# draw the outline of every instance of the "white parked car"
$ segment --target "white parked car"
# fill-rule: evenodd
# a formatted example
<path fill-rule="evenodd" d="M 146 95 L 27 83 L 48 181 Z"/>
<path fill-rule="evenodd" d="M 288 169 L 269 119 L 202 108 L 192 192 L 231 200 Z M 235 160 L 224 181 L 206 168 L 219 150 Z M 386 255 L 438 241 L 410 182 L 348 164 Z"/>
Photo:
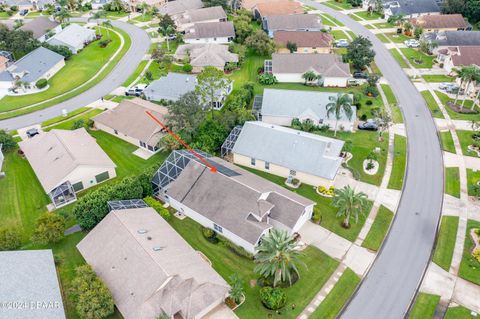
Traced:
<path fill-rule="evenodd" d="M 139 84 L 135 86 L 130 88 L 128 88 L 126 89 L 125 94 L 127 96 L 135 96 L 139 97 L 143 92 L 147 86 L 146 84 Z"/>
<path fill-rule="evenodd" d="M 417 40 L 413 39 L 409 39 L 409 40 L 404 41 L 404 43 L 407 47 L 412 48 L 418 48 L 420 46 L 420 42 Z"/>
<path fill-rule="evenodd" d="M 337 46 L 335 47 L 340 47 L 340 48 L 344 47 L 348 47 L 349 44 L 347 40 L 345 39 L 341 39 L 337 40 L 335 44 Z"/>

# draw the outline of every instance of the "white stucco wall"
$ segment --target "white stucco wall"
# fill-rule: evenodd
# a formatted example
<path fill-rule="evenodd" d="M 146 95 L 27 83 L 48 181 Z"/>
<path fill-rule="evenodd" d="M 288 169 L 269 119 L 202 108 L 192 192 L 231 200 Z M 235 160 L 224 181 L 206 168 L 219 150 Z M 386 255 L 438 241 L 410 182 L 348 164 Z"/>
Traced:
<path fill-rule="evenodd" d="M 273 75 L 277 78 L 278 82 L 283 83 L 304 83 L 305 81 L 302 77 L 303 73 L 273 73 Z M 323 82 L 325 87 L 347 87 L 347 83 L 348 77 L 322 77 Z"/>
<path fill-rule="evenodd" d="M 347 85 L 348 77 L 325 77 L 324 80 L 324 84 L 322 84 L 326 87 L 347 87 Z"/>
<path fill-rule="evenodd" d="M 290 127 L 291 123 L 294 118 L 292 117 L 275 116 L 265 115 L 262 114 L 262 122 L 277 125 Z M 350 132 L 354 130 L 355 120 L 351 122 L 345 121 L 338 121 L 337 126 L 338 131 L 341 131 L 342 126 L 344 131 Z M 326 118 L 328 119 L 323 119 L 322 123 L 316 119 L 311 119 L 315 125 L 329 125 L 330 130 L 334 130 L 336 121 L 334 119 L 330 119 Z M 301 118 L 302 121 L 306 119 L 306 116 Z"/>
<path fill-rule="evenodd" d="M 223 44 L 227 44 L 231 42 L 228 37 L 219 37 L 217 38 L 204 38 L 190 39 L 184 38 L 184 42 L 187 43 L 210 43 Z"/>
<path fill-rule="evenodd" d="M 83 183 L 84 189 L 86 189 L 95 185 L 99 183 L 96 182 L 95 176 L 104 172 L 107 171 L 109 172 L 109 179 L 116 177 L 116 173 L 115 168 L 110 167 L 94 166 L 79 166 L 69 174 L 62 180 L 62 183 L 69 180 L 72 185 L 77 183 L 81 181 Z"/>

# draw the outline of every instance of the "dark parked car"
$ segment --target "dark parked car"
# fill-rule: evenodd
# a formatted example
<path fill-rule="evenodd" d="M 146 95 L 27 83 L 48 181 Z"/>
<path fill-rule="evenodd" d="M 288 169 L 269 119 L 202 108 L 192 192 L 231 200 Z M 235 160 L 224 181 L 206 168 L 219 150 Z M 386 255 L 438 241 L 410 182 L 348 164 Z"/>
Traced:
<path fill-rule="evenodd" d="M 21 11 L 20 9 L 19 15 L 22 16 L 26 16 L 28 14 L 29 10 L 27 9 L 22 9 Z"/>
<path fill-rule="evenodd" d="M 378 130 L 378 126 L 376 122 L 373 120 L 370 119 L 365 122 L 361 123 L 358 125 L 358 129 L 363 130 L 376 131 Z"/>
<path fill-rule="evenodd" d="M 353 73 L 353 77 L 356 79 L 367 79 L 368 77 L 368 73 L 364 72 L 357 71 Z"/>
<path fill-rule="evenodd" d="M 39 134 L 39 133 L 38 129 L 34 128 L 27 130 L 26 133 L 27 137 L 31 138 L 34 137 L 34 136 Z"/>

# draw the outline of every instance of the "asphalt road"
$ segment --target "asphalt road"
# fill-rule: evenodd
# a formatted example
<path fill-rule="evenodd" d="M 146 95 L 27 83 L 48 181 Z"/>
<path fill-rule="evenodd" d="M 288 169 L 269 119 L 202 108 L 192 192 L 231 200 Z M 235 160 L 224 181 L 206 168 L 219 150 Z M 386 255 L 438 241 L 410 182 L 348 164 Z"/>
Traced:
<path fill-rule="evenodd" d="M 95 86 L 80 94 L 70 99 L 50 107 L 24 115 L 0 121 L 0 128 L 7 130 L 12 130 L 40 123 L 44 121 L 58 116 L 62 114 L 62 110 L 65 109 L 69 112 L 89 104 L 101 98 L 120 86 L 134 71 L 139 63 L 147 52 L 151 42 L 147 33 L 142 29 L 126 22 L 116 21 L 112 21 L 112 25 L 126 32 L 131 37 L 131 46 L 125 55 L 112 71 L 99 83 Z"/>
<path fill-rule="evenodd" d="M 382 249 L 354 297 L 339 317 L 349 319 L 390 319 L 403 318 L 421 281 L 432 251 L 443 200 L 443 158 L 435 124 L 423 98 L 383 44 L 367 29 L 349 17 L 327 7 L 309 0 L 301 0 L 307 5 L 318 8 L 338 19 L 357 34 L 367 37 L 372 41 L 376 55 L 375 61 L 381 71 L 390 84 L 398 101 L 404 117 L 408 139 L 408 162 L 403 194 L 392 227 Z"/>

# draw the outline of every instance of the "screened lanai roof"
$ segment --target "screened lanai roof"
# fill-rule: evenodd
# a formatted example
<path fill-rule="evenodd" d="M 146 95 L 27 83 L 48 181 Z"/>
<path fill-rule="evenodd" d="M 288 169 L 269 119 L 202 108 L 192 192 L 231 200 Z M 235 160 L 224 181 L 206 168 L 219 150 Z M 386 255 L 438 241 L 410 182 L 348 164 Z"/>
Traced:
<path fill-rule="evenodd" d="M 108 201 L 107 203 L 110 211 L 115 210 L 129 209 L 150 207 L 142 200 L 140 199 L 130 199 L 132 200 L 128 200 Z"/>

